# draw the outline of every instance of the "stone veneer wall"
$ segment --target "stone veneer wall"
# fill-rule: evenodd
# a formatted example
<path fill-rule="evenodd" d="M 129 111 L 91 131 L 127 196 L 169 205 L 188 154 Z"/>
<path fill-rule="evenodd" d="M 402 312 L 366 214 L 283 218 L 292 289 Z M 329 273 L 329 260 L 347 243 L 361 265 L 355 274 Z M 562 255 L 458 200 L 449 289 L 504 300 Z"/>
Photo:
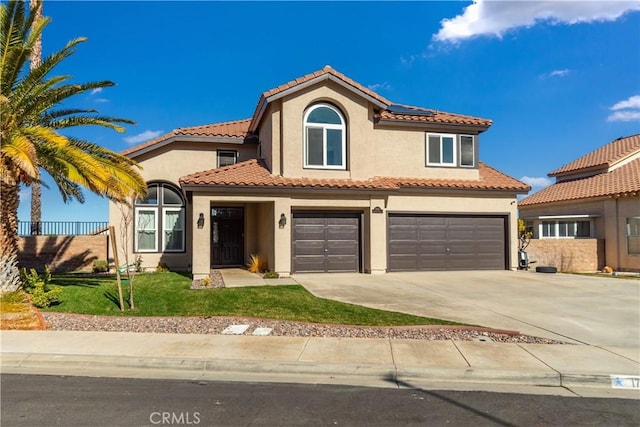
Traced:
<path fill-rule="evenodd" d="M 43 271 L 46 264 L 53 271 L 59 272 L 81 270 L 91 270 L 93 261 L 97 259 L 107 260 L 108 252 L 108 235 L 83 235 L 81 236 L 27 236 L 19 238 L 18 259 L 21 267 L 34 268 L 39 271 Z"/>
<path fill-rule="evenodd" d="M 533 268 L 540 266 L 552 266 L 563 272 L 592 272 L 600 270 L 604 267 L 605 258 L 604 251 L 604 239 L 532 239 L 526 250 L 530 261 L 538 261 L 530 266 Z"/>

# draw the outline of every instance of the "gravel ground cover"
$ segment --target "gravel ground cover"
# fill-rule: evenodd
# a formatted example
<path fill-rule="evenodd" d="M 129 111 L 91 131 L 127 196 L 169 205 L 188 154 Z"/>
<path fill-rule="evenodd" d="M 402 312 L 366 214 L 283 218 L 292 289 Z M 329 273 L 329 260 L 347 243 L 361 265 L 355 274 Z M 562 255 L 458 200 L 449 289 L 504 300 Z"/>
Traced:
<path fill-rule="evenodd" d="M 320 324 L 257 318 L 235 317 L 124 317 L 50 313 L 42 313 L 50 330 L 100 331 L 200 334 L 221 334 L 224 329 L 231 325 L 250 325 L 244 335 L 250 335 L 258 327 L 274 329 L 270 335 L 277 336 L 327 337 L 359 338 L 379 338 L 470 341 L 491 341 L 509 343 L 565 344 L 563 342 L 509 332 L 461 326 L 417 326 L 395 327 L 374 327 Z"/>

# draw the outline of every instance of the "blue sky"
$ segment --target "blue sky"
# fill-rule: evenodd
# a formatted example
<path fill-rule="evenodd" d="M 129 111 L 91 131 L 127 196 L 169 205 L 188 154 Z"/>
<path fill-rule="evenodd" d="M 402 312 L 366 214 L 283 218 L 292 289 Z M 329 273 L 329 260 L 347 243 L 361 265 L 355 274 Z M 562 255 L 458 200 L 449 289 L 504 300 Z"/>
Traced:
<path fill-rule="evenodd" d="M 72 74 L 76 82 L 112 80 L 117 86 L 74 99 L 73 105 L 99 109 L 101 114 L 129 118 L 138 122 L 123 134 L 104 129 L 77 129 L 73 134 L 118 151 L 177 128 L 251 117 L 261 92 L 329 65 L 394 102 L 493 119 L 493 126 L 480 137 L 480 160 L 532 185 L 535 191 L 550 183 L 546 173 L 616 138 L 640 132 L 640 1 L 602 2 L 589 1 L 535 2 L 531 1 L 417 2 L 68 2 L 44 0 L 44 15 L 53 18 L 43 35 L 44 54 L 55 51 L 77 36 L 89 37 L 59 69 L 57 74 Z M 56 188 L 43 189 L 43 220 L 108 220 L 107 201 L 87 193 L 87 202 L 64 204 Z M 29 220 L 29 188 L 22 190 L 19 220 Z"/>

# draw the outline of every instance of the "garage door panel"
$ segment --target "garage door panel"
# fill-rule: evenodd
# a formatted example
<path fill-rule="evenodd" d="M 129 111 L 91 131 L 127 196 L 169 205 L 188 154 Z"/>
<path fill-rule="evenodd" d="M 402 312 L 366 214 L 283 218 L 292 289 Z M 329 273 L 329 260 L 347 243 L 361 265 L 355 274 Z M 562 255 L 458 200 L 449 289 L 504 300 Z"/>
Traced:
<path fill-rule="evenodd" d="M 359 233 L 359 228 L 351 226 L 347 227 L 341 226 L 343 227 L 328 226 L 326 230 L 326 238 L 328 241 L 341 240 L 346 240 L 354 242 L 357 242 L 358 237 Z"/>
<path fill-rule="evenodd" d="M 394 254 L 390 256 L 390 260 L 389 264 L 394 266 L 395 271 L 411 271 L 418 270 L 418 258 L 415 254 L 411 255 L 400 255 Z"/>
<path fill-rule="evenodd" d="M 296 256 L 316 255 L 320 255 L 324 257 L 324 241 L 297 241 L 294 245 L 294 251 Z"/>
<path fill-rule="evenodd" d="M 389 271 L 438 270 L 501 269 L 505 269 L 506 257 L 505 217 L 490 217 L 423 215 L 397 215 L 391 214 L 388 218 L 388 233 Z M 398 223 L 402 223 L 402 233 L 397 233 Z M 396 237 L 403 237 L 402 242 Z M 415 225 L 411 227 L 412 220 Z"/>
<path fill-rule="evenodd" d="M 310 257 L 300 256 L 296 258 L 296 265 L 297 271 L 304 272 L 324 272 L 326 269 L 325 260 L 325 256 L 319 257 Z"/>
<path fill-rule="evenodd" d="M 333 255 L 327 257 L 327 272 L 334 272 L 357 271 L 358 267 L 358 257 L 354 256 L 337 256 Z"/>

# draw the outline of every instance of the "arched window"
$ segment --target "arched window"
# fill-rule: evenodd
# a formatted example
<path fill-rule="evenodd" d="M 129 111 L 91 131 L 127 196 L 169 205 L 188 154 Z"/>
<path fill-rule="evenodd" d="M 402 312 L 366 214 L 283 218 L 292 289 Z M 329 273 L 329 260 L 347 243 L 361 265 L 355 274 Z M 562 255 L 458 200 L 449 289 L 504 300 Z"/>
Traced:
<path fill-rule="evenodd" d="M 165 183 L 152 183 L 147 185 L 148 193 L 144 198 L 136 200 L 135 205 L 134 234 L 134 244 L 135 252 L 181 252 L 185 250 L 185 204 L 180 191 L 172 185 Z"/>
<path fill-rule="evenodd" d="M 340 111 L 331 105 L 322 103 L 314 105 L 307 110 L 304 116 L 304 167 L 311 168 L 346 169 L 346 126 L 345 121 Z"/>

